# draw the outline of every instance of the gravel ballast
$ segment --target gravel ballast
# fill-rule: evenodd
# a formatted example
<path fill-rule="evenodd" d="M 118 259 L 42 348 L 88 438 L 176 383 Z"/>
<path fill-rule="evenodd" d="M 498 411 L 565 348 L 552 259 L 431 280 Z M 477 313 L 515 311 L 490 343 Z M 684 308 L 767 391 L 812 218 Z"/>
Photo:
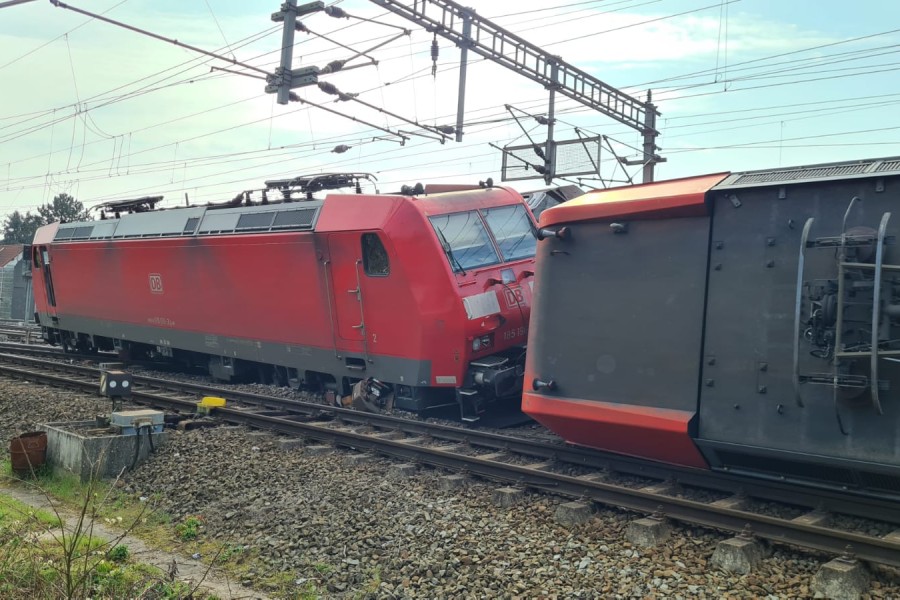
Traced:
<path fill-rule="evenodd" d="M 316 598 L 813 598 L 810 583 L 823 558 L 776 548 L 751 575 L 739 576 L 716 570 L 708 563 L 716 544 L 727 536 L 698 528 L 676 526 L 666 545 L 652 549 L 637 548 L 625 541 L 625 527 L 638 515 L 602 508 L 587 524 L 568 529 L 556 523 L 553 513 L 562 499 L 530 493 L 516 506 L 501 509 L 492 503 L 492 490 L 503 485 L 470 480 L 459 489 L 443 490 L 439 480 L 446 473 L 420 467 L 412 477 L 398 474 L 390 467 L 398 463 L 382 457 L 356 464 L 346 450 L 312 457 L 301 450 L 278 450 L 274 436 L 249 436 L 243 428 L 215 428 L 173 433 L 168 443 L 124 480 L 125 489 L 136 496 L 158 498 L 158 506 L 179 520 L 188 515 L 203 515 L 205 540 L 231 547 L 239 545 L 259 555 L 259 563 L 241 577 L 248 586 L 262 587 L 275 576 L 295 583 L 297 596 L 310 590 Z M 0 430 L 6 439 L 41 422 L 88 418 L 109 408 L 107 400 L 0 378 Z M 883 575 L 877 575 L 870 590 L 872 597 L 900 597 L 900 585 Z"/>

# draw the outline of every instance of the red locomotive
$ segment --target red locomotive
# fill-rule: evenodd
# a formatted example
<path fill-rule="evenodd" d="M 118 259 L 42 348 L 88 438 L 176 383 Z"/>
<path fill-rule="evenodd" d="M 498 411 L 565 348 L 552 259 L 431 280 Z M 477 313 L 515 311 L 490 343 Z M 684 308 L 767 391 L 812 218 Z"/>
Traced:
<path fill-rule="evenodd" d="M 740 173 L 724 173 L 593 192 L 542 213 L 522 410 L 572 443 L 669 463 L 896 497 L 900 489 L 900 219 L 890 217 L 900 198 L 900 159 L 892 158 Z"/>
<path fill-rule="evenodd" d="M 393 195 L 359 194 L 359 174 L 332 174 L 269 182 L 256 202 L 248 191 L 224 205 L 153 210 L 160 197 L 105 204 L 101 220 L 43 226 L 36 234 L 32 250 L 36 314 L 47 341 L 80 351 L 117 350 L 135 355 L 162 355 L 192 365 L 202 364 L 220 380 L 252 376 L 283 383 L 304 382 L 348 394 L 354 382 L 371 377 L 393 393 L 395 407 L 417 411 L 458 403 L 463 418 L 474 421 L 492 401 L 520 396 L 536 239 L 533 219 L 521 196 L 513 190 L 491 186 L 445 186 Z M 313 191 L 354 186 L 357 192 L 312 199 Z M 274 192 L 283 194 L 278 202 L 267 199 Z"/>

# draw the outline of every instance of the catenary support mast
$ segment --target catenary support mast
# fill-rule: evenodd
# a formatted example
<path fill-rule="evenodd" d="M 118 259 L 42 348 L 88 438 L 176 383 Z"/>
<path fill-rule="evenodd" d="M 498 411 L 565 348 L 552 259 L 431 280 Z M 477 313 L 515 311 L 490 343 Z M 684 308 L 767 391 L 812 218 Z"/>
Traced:
<path fill-rule="evenodd" d="M 634 163 L 643 164 L 643 182 L 653 182 L 655 164 L 665 161 L 657 153 L 656 106 L 649 100 L 644 102 L 609 85 L 485 18 L 451 0 L 413 0 L 412 4 L 395 0 L 370 0 L 374 3 L 416 24 L 449 40 L 462 49 L 456 139 L 461 141 L 465 88 L 465 67 L 468 50 L 504 66 L 542 85 L 550 91 L 550 121 L 545 152 L 545 180 L 549 181 L 553 178 L 555 146 L 553 138 L 553 118 L 556 91 L 640 132 L 643 137 L 643 157 Z"/>

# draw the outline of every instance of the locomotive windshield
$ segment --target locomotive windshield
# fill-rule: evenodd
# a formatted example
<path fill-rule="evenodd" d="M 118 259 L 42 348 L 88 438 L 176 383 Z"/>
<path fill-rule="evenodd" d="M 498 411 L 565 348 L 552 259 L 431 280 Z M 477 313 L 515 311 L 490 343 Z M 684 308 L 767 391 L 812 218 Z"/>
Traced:
<path fill-rule="evenodd" d="M 464 212 L 434 216 L 429 219 L 434 227 L 454 270 L 459 271 L 491 265 L 500 262 L 498 255 L 489 238 L 481 218 L 476 210 Z"/>
<path fill-rule="evenodd" d="M 531 221 L 524 206 L 520 205 L 514 205 L 488 209 L 433 216 L 430 220 L 454 270 L 462 272 L 466 270 L 534 256 L 536 248 L 536 238 Z M 488 231 L 493 236 L 496 246 L 492 242 Z"/>
<path fill-rule="evenodd" d="M 494 236 L 504 260 L 509 261 L 532 257 L 536 254 L 536 236 L 530 220 L 523 205 L 514 205 L 487 209 L 483 211 L 488 226 Z"/>

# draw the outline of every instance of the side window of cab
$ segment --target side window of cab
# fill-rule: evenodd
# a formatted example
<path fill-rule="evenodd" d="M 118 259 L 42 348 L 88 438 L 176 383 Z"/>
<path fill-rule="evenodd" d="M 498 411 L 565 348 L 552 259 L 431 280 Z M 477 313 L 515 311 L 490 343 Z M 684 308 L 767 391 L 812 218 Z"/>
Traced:
<path fill-rule="evenodd" d="M 390 267 L 388 254 L 378 234 L 374 233 L 364 233 L 361 238 L 363 263 L 365 273 L 369 276 L 378 277 L 384 277 L 389 275 L 390 271 Z"/>

